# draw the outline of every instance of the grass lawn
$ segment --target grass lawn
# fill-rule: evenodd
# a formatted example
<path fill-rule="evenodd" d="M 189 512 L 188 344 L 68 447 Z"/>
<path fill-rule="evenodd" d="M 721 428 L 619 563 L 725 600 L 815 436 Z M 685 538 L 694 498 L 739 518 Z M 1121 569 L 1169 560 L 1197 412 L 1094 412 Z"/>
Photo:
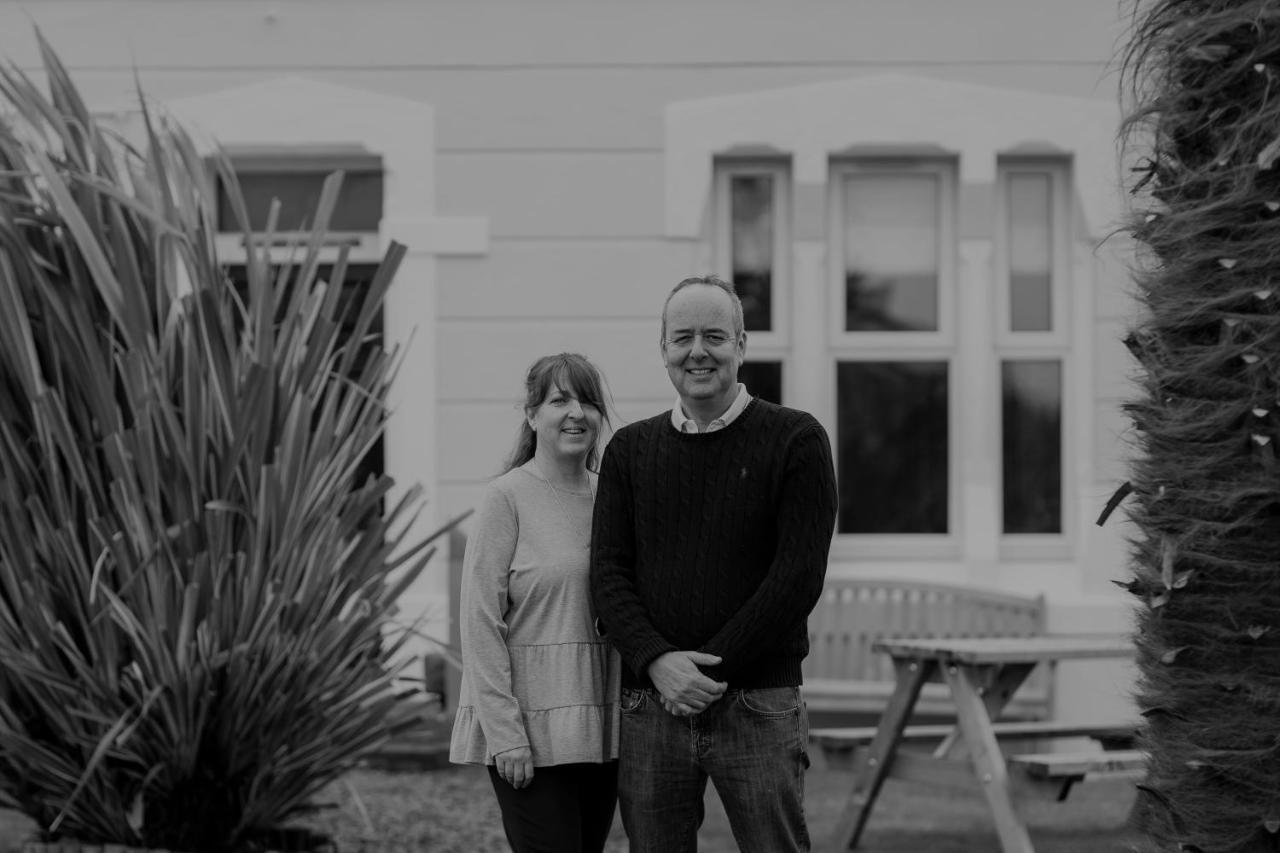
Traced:
<path fill-rule="evenodd" d="M 498 811 L 487 776 L 476 767 L 413 773 L 359 771 L 328 789 L 321 800 L 334 805 L 310 823 L 335 836 L 340 853 L 427 853 L 470 853 L 506 850 Z M 868 853 L 983 853 L 1000 849 L 980 794 L 943 792 L 889 780 L 885 785 L 859 849 Z M 1025 810 L 1038 853 L 1120 853 L 1131 849 L 1124 824 L 1133 796 L 1131 783 L 1102 782 L 1077 787 L 1066 803 L 1040 802 L 1027 804 Z M 816 849 L 823 849 L 851 786 L 852 773 L 814 766 L 807 780 L 807 811 Z M 729 853 L 737 850 L 720 804 L 709 787 L 706 821 L 700 835 L 701 853 Z M 31 825 L 15 813 L 0 811 L 0 853 L 12 853 L 31 830 Z M 625 837 L 618 821 L 611 839 L 609 853 L 626 851 Z"/>

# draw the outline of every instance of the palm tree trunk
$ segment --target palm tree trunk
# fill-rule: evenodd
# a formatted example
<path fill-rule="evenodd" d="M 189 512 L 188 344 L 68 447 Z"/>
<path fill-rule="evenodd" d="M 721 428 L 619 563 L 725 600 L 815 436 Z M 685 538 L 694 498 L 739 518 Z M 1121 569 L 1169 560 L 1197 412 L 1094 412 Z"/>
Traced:
<path fill-rule="evenodd" d="M 1136 629 L 1139 675 L 1137 700 L 1145 718 L 1143 738 L 1152 758 L 1141 811 L 1148 851 L 1227 853 L 1280 850 L 1280 482 L 1274 453 L 1280 434 L 1280 72 L 1280 3 L 1264 0 L 1156 0 L 1138 5 L 1123 68 L 1134 107 L 1125 129 L 1127 161 L 1134 165 L 1137 211 L 1131 229 L 1137 243 L 1136 292 L 1145 310 L 1126 341 L 1142 367 L 1138 392 L 1126 407 L 1134 423 L 1132 577 L 1125 585 L 1139 600 Z"/>

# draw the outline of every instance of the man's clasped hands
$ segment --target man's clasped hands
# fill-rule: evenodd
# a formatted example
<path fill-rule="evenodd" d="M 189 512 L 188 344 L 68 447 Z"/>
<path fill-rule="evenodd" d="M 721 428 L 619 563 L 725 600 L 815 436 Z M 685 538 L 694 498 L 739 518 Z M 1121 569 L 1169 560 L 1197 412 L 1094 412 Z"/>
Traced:
<path fill-rule="evenodd" d="M 648 666 L 648 673 L 661 698 L 663 707 L 674 716 L 690 716 L 700 713 L 723 695 L 728 683 L 714 680 L 700 671 L 699 666 L 713 666 L 722 662 L 719 656 L 701 652 L 680 650 L 663 653 Z"/>

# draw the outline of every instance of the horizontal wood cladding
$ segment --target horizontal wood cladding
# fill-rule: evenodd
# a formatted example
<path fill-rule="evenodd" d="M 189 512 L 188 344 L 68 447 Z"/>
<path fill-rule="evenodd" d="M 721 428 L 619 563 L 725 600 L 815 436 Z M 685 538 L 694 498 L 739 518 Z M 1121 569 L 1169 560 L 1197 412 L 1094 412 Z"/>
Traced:
<path fill-rule="evenodd" d="M 550 152 L 493 156 L 460 153 L 437 156 L 437 208 L 455 215 L 489 215 L 491 238 L 514 237 L 657 237 L 663 233 L 663 161 L 661 153 L 610 153 L 586 154 Z"/>
<path fill-rule="evenodd" d="M 656 317 L 668 290 L 686 276 L 709 272 L 695 265 L 692 249 L 657 238 L 632 241 L 543 241 L 495 240 L 484 258 L 443 258 L 438 261 L 438 315 L 442 322 L 481 318 L 563 318 L 568 311 L 579 318 Z"/>
<path fill-rule="evenodd" d="M 1138 365 L 1122 341 L 1128 331 L 1128 324 L 1122 320 L 1100 319 L 1094 325 L 1092 330 L 1094 350 L 1093 359 L 1093 379 L 1092 386 L 1097 400 L 1118 400 L 1131 398 L 1136 390 L 1134 378 L 1138 373 Z"/>
<path fill-rule="evenodd" d="M 437 327 L 436 354 L 441 366 L 437 375 L 437 397 L 441 405 L 458 402 L 493 402 L 519 400 L 524 372 L 536 358 L 553 352 L 574 351 L 589 357 L 603 372 L 616 399 L 665 397 L 672 390 L 659 353 L 659 306 L 650 317 L 615 321 L 550 319 L 476 322 L 440 322 Z"/>
<path fill-rule="evenodd" d="M 274 0 L 267 2 L 212 0 L 37 0 L 0 5 L 0 48 L 22 64 L 35 62 L 35 47 L 28 35 L 33 19 L 74 65 L 102 67 L 241 67 L 312 68 L 325 65 L 370 65 L 407 67 L 609 66 L 675 64 L 697 67 L 731 64 L 832 64 L 913 60 L 984 63 L 1105 63 L 1121 28 L 1115 0 L 970 0 L 961 4 L 952 0 L 864 0 L 858 2 L 771 0 L 741 4 L 714 0 L 646 2 L 466 2 L 403 0 Z M 141 30 L 164 37 L 137 38 Z"/>
<path fill-rule="evenodd" d="M 435 112 L 437 147 L 443 154 L 459 151 L 517 152 L 535 150 L 587 152 L 609 150 L 661 152 L 664 144 L 663 109 L 670 102 L 799 86 L 885 72 L 908 73 L 980 85 L 1021 88 L 1053 95 L 1114 99 L 1114 84 L 1095 66 L 862 64 L 848 67 L 734 67 L 694 69 L 678 66 L 623 68 L 432 70 L 361 68 L 305 69 L 141 69 L 136 79 L 132 68 L 72 68 L 89 104 L 100 110 L 134 109 L 138 78 L 149 96 L 161 103 L 291 75 L 429 104 Z"/>
<path fill-rule="evenodd" d="M 523 417 L 518 386 L 507 401 L 483 403 L 445 403 L 439 411 L 440 443 L 450 451 L 441 455 L 438 474 L 441 480 L 460 483 L 501 473 L 503 462 L 513 446 Z M 622 401 L 619 411 L 610 412 L 614 430 L 629 421 L 648 416 L 670 406 L 670 402 L 662 398 L 637 401 Z M 620 413 L 624 408 L 627 414 L 624 420 Z"/>
<path fill-rule="evenodd" d="M 440 446 L 449 450 L 441 454 L 438 475 L 442 482 L 461 484 L 482 480 L 500 473 L 503 461 L 512 448 L 522 419 L 518 387 L 514 387 L 509 399 L 484 403 L 442 403 L 438 416 Z M 674 390 L 669 397 L 657 396 L 650 398 L 616 400 L 616 410 L 611 413 L 613 428 L 659 413 L 673 404 Z"/>
<path fill-rule="evenodd" d="M 1120 400 L 1097 400 L 1092 426 L 1094 430 L 1094 451 L 1093 468 L 1095 481 L 1100 484 L 1098 492 L 1090 496 L 1091 503 L 1087 514 L 1091 522 L 1103 508 L 1113 489 L 1128 478 L 1128 464 L 1135 450 L 1135 436 L 1130 419 L 1123 413 Z M 1109 523 L 1118 525 L 1122 520 L 1122 513 L 1117 513 Z"/>
<path fill-rule="evenodd" d="M 477 478 L 496 476 L 502 471 L 502 462 L 512 448 L 523 417 L 520 407 L 521 402 L 520 375 L 516 372 L 500 390 L 508 392 L 505 400 L 480 403 L 460 402 L 441 404 L 437 415 L 439 447 L 446 451 L 440 454 L 437 475 L 440 480 L 463 482 Z"/>
<path fill-rule="evenodd" d="M 1127 325 L 1133 322 L 1140 308 L 1140 302 L 1134 297 L 1135 287 L 1130 276 L 1130 266 L 1134 244 L 1123 235 L 1115 234 L 1096 249 L 1097 260 L 1094 287 L 1095 314 L 1098 320 L 1110 319 L 1119 321 Z"/>

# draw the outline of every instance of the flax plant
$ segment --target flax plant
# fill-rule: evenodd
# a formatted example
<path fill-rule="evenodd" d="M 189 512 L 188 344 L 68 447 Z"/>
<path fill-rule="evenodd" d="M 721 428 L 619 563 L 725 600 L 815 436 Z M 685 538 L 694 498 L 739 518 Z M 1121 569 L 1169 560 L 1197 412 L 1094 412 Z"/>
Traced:
<path fill-rule="evenodd" d="M 1127 340 L 1142 368 L 1140 393 L 1128 404 L 1139 444 L 1132 470 L 1134 543 L 1128 589 L 1137 596 L 1138 702 L 1146 720 L 1142 737 L 1151 767 L 1143 791 L 1145 850 L 1175 853 L 1250 853 L 1280 850 L 1280 474 L 1275 455 L 1280 429 L 1280 3 L 1272 0 L 1153 0 L 1139 4 L 1123 67 L 1135 105 L 1126 128 L 1138 209 L 1133 225 L 1140 261 L 1135 280 L 1145 312 Z"/>
<path fill-rule="evenodd" d="M 318 277 L 321 241 L 340 178 L 326 184 L 313 235 L 297 245 L 293 264 L 272 264 L 263 249 L 250 252 L 246 287 L 234 287 L 215 253 L 214 188 L 205 160 L 182 130 L 144 108 L 146 142 L 133 147 L 95 122 L 58 58 L 41 37 L 47 95 L 16 67 L 0 67 L 0 801 L 33 817 L 45 839 L 198 851 L 258 851 L 364 752 L 418 721 L 391 684 L 408 632 L 387 631 L 398 598 L 430 557 L 430 542 L 407 539 L 421 503 L 414 490 L 393 502 L 387 476 L 357 481 L 358 466 L 382 433 L 397 353 L 384 351 L 372 329 L 403 248 L 392 246 L 364 298 L 342 296 L 342 259 L 327 282 Z M 226 163 L 217 167 L 241 227 L 248 234 L 249 215 Z"/>

